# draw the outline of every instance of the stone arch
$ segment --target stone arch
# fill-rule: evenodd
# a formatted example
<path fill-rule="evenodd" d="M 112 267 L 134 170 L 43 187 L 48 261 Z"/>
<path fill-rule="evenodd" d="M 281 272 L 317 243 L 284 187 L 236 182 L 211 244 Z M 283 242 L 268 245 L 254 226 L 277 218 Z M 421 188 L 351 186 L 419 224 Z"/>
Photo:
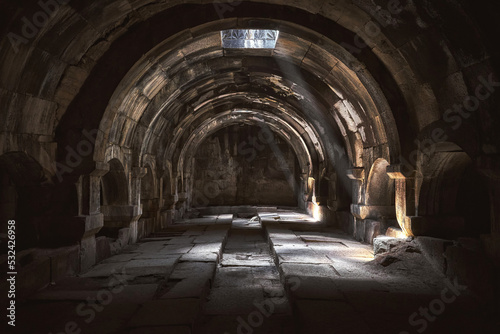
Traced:
<path fill-rule="evenodd" d="M 337 93 L 340 82 L 345 91 L 357 92 L 359 100 L 349 98 L 346 94 L 342 94 L 331 101 L 337 116 L 333 121 L 348 134 L 344 138 L 347 142 L 351 160 L 357 165 L 361 163 L 360 159 L 354 158 L 361 155 L 363 145 L 384 145 L 390 147 L 390 154 L 396 158 L 399 154 L 399 145 L 394 121 L 391 117 L 390 108 L 375 82 L 367 71 L 358 71 L 343 64 L 352 64 L 358 62 L 338 45 L 327 39 L 322 39 L 319 43 L 320 35 L 304 27 L 299 28 L 286 22 L 276 21 L 271 24 L 286 31 L 283 36 L 288 35 L 290 39 L 294 36 L 291 32 L 303 38 L 312 38 L 316 42 L 324 45 L 324 51 L 333 63 L 338 63 L 335 71 L 336 75 L 326 78 L 325 89 L 330 89 L 332 93 Z M 162 62 L 168 59 L 167 50 L 171 48 L 171 41 L 167 40 L 159 45 L 140 61 L 136 65 L 126 76 L 115 92 L 107 107 L 100 127 L 102 131 L 97 141 L 97 146 L 102 146 L 105 140 L 130 144 L 134 135 L 112 129 L 111 124 L 115 121 L 120 124 L 126 123 L 126 131 L 135 129 L 134 123 L 141 122 L 141 117 L 145 118 L 152 126 L 154 122 L 158 121 L 160 127 L 165 126 L 165 121 L 159 116 L 160 112 L 165 113 L 164 109 L 171 109 L 173 95 L 169 94 L 171 98 L 152 108 L 148 106 L 158 93 L 164 90 L 170 91 L 169 83 L 178 80 L 172 76 L 171 80 L 167 80 L 166 74 L 161 71 L 163 67 Z M 285 72 L 291 68 L 298 73 L 300 69 L 289 60 L 277 57 L 281 72 Z M 196 42 L 203 39 L 211 40 L 218 35 L 218 30 L 203 35 L 189 38 L 186 43 Z M 155 133 L 167 133 L 159 129 L 150 129 L 146 133 L 145 140 L 156 139 Z M 153 76 L 151 72 L 144 72 L 144 66 L 153 66 L 158 75 Z M 368 124 L 376 119 L 385 121 L 368 126 L 362 124 L 361 117 Z M 151 80 L 158 77 L 163 78 L 154 84 L 155 90 L 151 92 Z M 94 157 L 98 162 L 101 158 L 102 150 L 97 149 Z M 305 87 L 310 84 L 301 78 L 298 84 Z M 359 128 L 363 131 L 363 136 L 356 136 L 355 132 Z M 224 78 L 212 81 L 225 83 Z M 130 82 L 142 82 L 131 87 Z M 345 76 L 349 76 L 349 80 L 339 80 Z M 154 64 L 149 63 L 149 59 L 154 59 Z M 144 147 L 149 147 L 150 143 L 144 143 Z M 196 77 L 204 78 L 205 73 Z M 353 82 L 357 84 L 347 89 Z M 190 35 L 190 30 L 183 33 Z M 211 59 L 200 59 L 205 62 Z M 193 49 L 187 45 L 185 49 Z M 286 65 L 287 60 L 292 63 Z M 149 87 L 143 89 L 138 87 Z M 205 43 L 196 43 L 200 45 Z M 185 85 L 190 87 L 194 85 Z"/>
<path fill-rule="evenodd" d="M 126 174 L 124 168 L 122 164 L 117 158 L 109 160 L 108 164 L 110 165 L 110 169 L 101 179 L 101 188 L 102 192 L 101 201 L 101 205 L 105 206 L 116 205 L 127 205 L 129 196 L 129 188 Z"/>
<path fill-rule="evenodd" d="M 23 152 L 7 152 L 0 156 L 0 214 L 1 220 L 0 224 L 1 228 L 0 233 L 5 236 L 7 235 L 7 224 L 8 220 L 16 220 L 17 245 L 16 249 L 20 250 L 33 247 L 40 246 L 46 237 L 50 235 L 51 227 L 51 221 L 43 218 L 50 207 L 50 197 L 51 193 L 43 170 L 40 164 L 30 156 Z"/>
<path fill-rule="evenodd" d="M 270 131 L 284 138 L 292 146 L 299 161 L 301 173 L 311 175 L 314 167 L 312 162 L 310 149 L 306 145 L 302 137 L 297 131 L 287 124 L 279 119 L 276 120 L 265 113 L 257 114 L 251 112 L 249 113 L 232 113 L 224 114 L 213 120 L 209 120 L 203 123 L 197 130 L 192 132 L 182 148 L 178 161 L 177 171 L 182 174 L 184 171 L 190 169 L 193 155 L 204 138 L 224 127 L 235 124 L 255 124 L 266 127 Z"/>
<path fill-rule="evenodd" d="M 491 222 L 489 196 L 486 181 L 474 167 L 474 163 L 467 153 L 460 150 L 452 151 L 436 152 L 430 159 L 424 170 L 422 182 L 420 189 L 417 214 L 425 219 L 425 233 L 451 238 L 459 236 L 478 236 L 484 233 L 490 233 Z M 451 142 L 450 147 L 459 147 Z"/>
<path fill-rule="evenodd" d="M 468 237 L 480 237 L 481 235 L 490 234 L 491 232 L 492 221 L 489 191 L 486 179 L 477 171 L 473 165 L 468 165 L 463 173 L 459 184 L 457 196 L 455 201 L 456 213 L 464 219 L 464 234 Z"/>
<path fill-rule="evenodd" d="M 262 124 L 250 122 L 224 124 L 207 133 L 200 142 L 193 145 L 192 153 L 188 153 L 191 167 L 189 172 L 191 181 L 188 186 L 191 195 L 187 204 L 194 207 L 212 206 L 217 205 L 223 206 L 238 205 L 280 205 L 292 207 L 298 206 L 301 189 L 299 179 L 301 175 L 301 169 L 296 152 L 289 138 L 271 128 L 263 128 Z"/>
<path fill-rule="evenodd" d="M 108 162 L 110 169 L 101 179 L 101 191 L 100 196 L 101 212 L 104 216 L 104 225 L 99 234 L 114 238 L 118 237 L 119 230 L 128 227 L 132 216 L 134 216 L 133 207 L 129 205 L 129 185 L 127 176 L 123 165 L 118 159 L 114 158 Z"/>

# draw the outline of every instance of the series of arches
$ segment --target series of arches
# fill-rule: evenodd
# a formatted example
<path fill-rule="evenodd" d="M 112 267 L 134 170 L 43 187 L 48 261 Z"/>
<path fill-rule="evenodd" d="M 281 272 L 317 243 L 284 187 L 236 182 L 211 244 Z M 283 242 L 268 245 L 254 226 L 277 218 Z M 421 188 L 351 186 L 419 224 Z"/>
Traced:
<path fill-rule="evenodd" d="M 10 37 L 3 38 L 1 51 L 0 101 L 7 106 L 1 114 L 4 121 L 0 138 L 1 161 L 36 161 L 45 178 L 35 187 L 66 196 L 67 208 L 52 209 L 62 223 L 48 223 L 47 229 L 67 230 L 61 221 L 69 220 L 77 233 L 59 233 L 87 250 L 82 268 L 95 262 L 95 237 L 99 235 L 133 241 L 184 216 L 191 206 L 194 162 L 199 146 L 218 130 L 237 124 L 264 127 L 289 144 L 298 162 L 298 205 L 330 223 L 348 227 L 359 238 L 369 242 L 365 227 L 374 222 L 383 223 L 377 234 L 392 226 L 406 235 L 456 236 L 466 231 L 473 235 L 490 234 L 498 230 L 497 214 L 489 203 L 496 203 L 497 191 L 486 183 L 496 175 L 494 142 L 482 142 L 481 131 L 494 138 L 492 129 L 483 125 L 490 119 L 498 98 L 494 90 L 472 118 L 463 118 L 457 130 L 448 120 L 448 109 L 477 93 L 479 82 L 488 90 L 485 80 L 495 73 L 489 60 L 481 55 L 488 52 L 486 43 L 464 53 L 465 41 L 447 38 L 447 31 L 431 28 L 439 17 L 455 13 L 459 19 L 465 15 L 451 2 L 445 8 L 395 2 L 382 8 L 374 3 L 343 0 L 334 2 L 312 1 L 284 5 L 273 0 L 244 1 L 223 14 L 208 0 L 199 0 L 186 3 L 143 1 L 110 1 L 94 5 L 61 4 L 33 41 L 12 46 Z M 222 48 L 220 31 L 229 29 L 271 29 L 280 31 L 275 50 L 230 50 Z M 6 195 L 1 205 L 9 215 L 31 206 L 29 198 L 18 200 L 21 186 L 8 162 L 2 163 L 2 186 Z M 8 29 L 18 32 L 20 19 L 38 9 L 29 6 L 14 17 Z M 437 130 L 446 141 L 432 143 L 434 151 L 427 154 L 422 139 L 434 138 Z M 474 222 L 473 212 L 462 209 L 468 204 L 481 210 L 480 223 Z M 478 27 L 467 21 L 473 31 Z"/>

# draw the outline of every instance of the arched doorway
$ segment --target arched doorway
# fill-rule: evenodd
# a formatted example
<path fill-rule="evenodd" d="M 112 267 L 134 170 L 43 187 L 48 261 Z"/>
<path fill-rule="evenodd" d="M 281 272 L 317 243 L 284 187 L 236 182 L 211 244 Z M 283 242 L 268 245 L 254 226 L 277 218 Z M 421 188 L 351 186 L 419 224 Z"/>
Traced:
<path fill-rule="evenodd" d="M 104 216 L 104 226 L 98 234 L 113 238 L 118 238 L 118 232 L 121 228 L 128 227 L 131 217 L 130 212 L 128 212 L 129 190 L 127 178 L 122 163 L 117 159 L 113 159 L 108 162 L 110 166 L 110 170 L 101 179 L 101 188 L 100 197 L 101 211 Z"/>
<path fill-rule="evenodd" d="M 49 209 L 50 203 L 50 191 L 42 168 L 38 162 L 23 152 L 9 152 L 0 156 L 0 223 L 2 236 L 7 236 L 7 222 L 10 220 L 16 220 L 16 249 L 19 250 L 40 246 L 43 242 L 45 238 L 49 237 L 51 228 L 49 220 L 43 218 Z M 4 253 L 7 248 L 3 248 Z"/>

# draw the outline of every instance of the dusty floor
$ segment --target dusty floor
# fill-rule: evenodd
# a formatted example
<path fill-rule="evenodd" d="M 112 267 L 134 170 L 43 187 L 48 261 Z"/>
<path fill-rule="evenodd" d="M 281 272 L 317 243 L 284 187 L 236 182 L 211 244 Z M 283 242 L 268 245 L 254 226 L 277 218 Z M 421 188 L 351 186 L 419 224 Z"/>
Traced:
<path fill-rule="evenodd" d="M 480 300 L 466 287 L 458 285 L 433 271 L 417 248 L 407 247 L 398 259 L 383 256 L 374 261 L 372 246 L 359 243 L 339 231 L 317 225 L 310 216 L 286 211 L 260 212 L 258 217 L 250 215 L 219 215 L 187 220 L 125 249 L 119 254 L 107 259 L 79 277 L 71 277 L 41 291 L 19 306 L 17 333 L 131 333 L 203 334 L 262 333 L 378 333 L 498 333 L 492 322 L 484 320 L 491 315 Z"/>

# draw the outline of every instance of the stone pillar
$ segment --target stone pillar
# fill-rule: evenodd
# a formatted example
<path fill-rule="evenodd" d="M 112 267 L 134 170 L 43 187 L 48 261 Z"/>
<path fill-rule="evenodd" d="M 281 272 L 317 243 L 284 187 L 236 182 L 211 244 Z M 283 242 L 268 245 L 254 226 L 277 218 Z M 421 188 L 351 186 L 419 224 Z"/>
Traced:
<path fill-rule="evenodd" d="M 138 221 L 142 214 L 141 197 L 140 199 L 141 189 L 141 182 L 142 178 L 146 175 L 148 169 L 141 167 L 132 167 L 131 198 L 131 205 L 136 208 L 132 217 L 131 218 L 129 227 L 130 229 L 130 237 L 129 242 L 133 243 L 137 242 L 138 236 Z"/>
<path fill-rule="evenodd" d="M 308 191 L 308 173 L 303 171 L 300 175 L 300 188 L 298 192 L 298 198 L 299 208 L 305 210 L 307 209 Z"/>
<path fill-rule="evenodd" d="M 414 171 L 407 173 L 402 171 L 403 169 L 401 165 L 391 165 L 387 167 L 387 173 L 389 177 L 395 180 L 395 196 L 396 214 L 397 220 L 403 232 L 408 236 L 412 236 L 424 233 L 426 229 L 425 224 L 425 220 L 417 219 L 418 213 L 418 199 L 421 182 L 421 178 L 416 171 Z"/>
<path fill-rule="evenodd" d="M 347 175 L 349 179 L 353 180 L 352 185 L 352 200 L 354 204 L 362 204 L 363 202 L 363 185 L 365 178 L 365 172 L 364 168 L 353 168 L 347 170 Z"/>
<path fill-rule="evenodd" d="M 109 170 L 109 165 L 106 163 L 96 163 L 96 169 L 89 175 L 82 175 L 77 184 L 79 203 L 79 217 L 85 221 L 85 230 L 80 242 L 80 270 L 85 271 L 96 263 L 96 243 L 95 236 L 104 225 L 103 215 L 100 211 L 100 183 L 101 177 L 105 175 Z"/>
<path fill-rule="evenodd" d="M 193 186 L 192 182 L 193 182 L 191 173 L 190 172 L 186 172 L 185 174 L 184 172 L 184 178 L 183 182 L 184 186 L 183 192 L 185 195 L 185 210 L 190 210 L 192 205 L 191 201 L 193 197 L 188 195 L 192 193 Z"/>
<path fill-rule="evenodd" d="M 348 232 L 352 234 L 353 237 L 360 241 L 364 239 L 364 228 L 363 219 L 359 217 L 356 213 L 356 207 L 363 204 L 363 189 L 365 177 L 365 172 L 364 168 L 353 168 L 347 170 L 347 175 L 349 179 L 353 180 L 352 185 L 352 196 L 351 213 L 353 221 L 350 224 Z"/>
<path fill-rule="evenodd" d="M 337 211 L 338 207 L 337 196 L 337 175 L 335 172 L 331 172 L 326 179 L 328 182 L 328 188 L 329 186 L 328 193 L 327 204 L 328 208 L 332 211 Z"/>
<path fill-rule="evenodd" d="M 160 199 L 158 215 L 158 229 L 163 229 L 172 224 L 175 214 L 175 206 L 178 200 L 177 194 L 172 194 L 172 183 L 177 181 L 170 178 L 168 170 L 166 170 L 159 175 L 163 175 L 160 180 Z M 167 178 L 170 184 L 165 189 L 165 182 L 167 182 Z M 164 192 L 164 187 L 166 192 Z"/>

